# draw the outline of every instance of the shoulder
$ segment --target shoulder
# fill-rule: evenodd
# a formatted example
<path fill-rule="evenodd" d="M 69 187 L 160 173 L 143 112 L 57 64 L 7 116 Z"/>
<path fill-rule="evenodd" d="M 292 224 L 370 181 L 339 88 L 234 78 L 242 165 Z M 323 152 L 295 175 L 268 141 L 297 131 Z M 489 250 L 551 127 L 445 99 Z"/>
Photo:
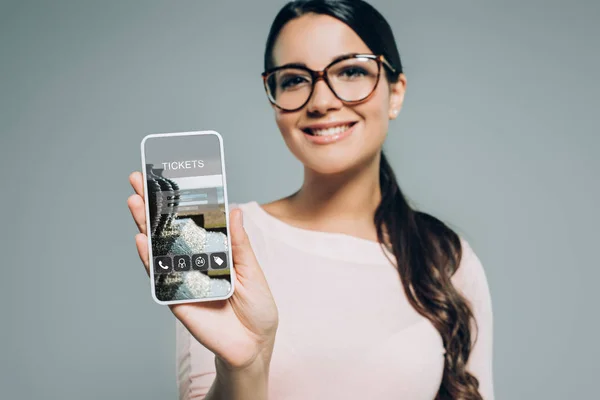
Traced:
<path fill-rule="evenodd" d="M 460 236 L 459 235 L 461 247 L 461 258 L 459 262 L 459 265 L 452 279 L 459 283 L 466 284 L 473 283 L 482 279 L 486 279 L 484 268 L 480 258 L 471 245 L 464 237 Z"/>
<path fill-rule="evenodd" d="M 491 298 L 487 275 L 481 260 L 469 242 L 462 237 L 460 239 L 462 250 L 462 255 L 457 269 L 451 279 L 454 285 L 476 309 L 483 309 L 487 310 L 491 309 Z"/>
<path fill-rule="evenodd" d="M 480 258 L 476 253 L 470 242 L 450 228 L 449 226 L 439 219 L 429 214 L 422 212 L 417 212 L 416 216 L 418 222 L 424 230 L 432 233 L 438 238 L 442 240 L 448 240 L 448 243 L 444 243 L 442 247 L 458 250 L 458 246 L 460 243 L 460 259 L 451 279 L 454 285 L 464 291 L 471 292 L 476 289 L 480 291 L 487 291 L 488 289 L 486 274 Z M 440 246 L 443 244 L 439 243 L 436 245 Z"/>

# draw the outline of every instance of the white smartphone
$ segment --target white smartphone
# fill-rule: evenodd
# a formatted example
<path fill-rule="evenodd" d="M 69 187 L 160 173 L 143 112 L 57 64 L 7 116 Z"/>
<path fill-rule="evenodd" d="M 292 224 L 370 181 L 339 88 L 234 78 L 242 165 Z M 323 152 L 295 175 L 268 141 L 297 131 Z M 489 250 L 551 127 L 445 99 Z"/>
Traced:
<path fill-rule="evenodd" d="M 214 131 L 195 131 L 193 132 L 159 133 L 145 136 L 141 143 L 141 153 L 143 174 L 152 297 L 158 303 L 163 305 L 228 299 L 234 292 L 235 272 L 232 262 L 229 228 L 229 212 L 222 136 Z"/>

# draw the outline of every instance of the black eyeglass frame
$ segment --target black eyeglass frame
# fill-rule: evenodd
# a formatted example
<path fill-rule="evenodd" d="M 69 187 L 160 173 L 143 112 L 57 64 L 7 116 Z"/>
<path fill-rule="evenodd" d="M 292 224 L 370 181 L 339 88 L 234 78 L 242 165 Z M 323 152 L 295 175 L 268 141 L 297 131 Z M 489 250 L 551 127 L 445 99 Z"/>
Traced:
<path fill-rule="evenodd" d="M 380 80 L 381 70 L 382 64 L 386 66 L 391 72 L 395 74 L 396 70 L 386 59 L 383 55 L 353 53 L 337 58 L 327 65 L 324 69 L 316 71 L 309 68 L 302 64 L 288 64 L 268 69 L 261 73 L 262 78 L 265 91 L 270 102 L 276 107 L 284 111 L 292 112 L 302 109 L 310 100 L 313 94 L 316 83 L 319 79 L 323 79 L 331 91 L 338 99 L 346 104 L 354 104 L 366 101 L 372 96 L 376 89 Z M 369 94 L 362 99 L 349 101 L 341 98 L 333 88 L 327 77 L 328 69 L 333 65 L 345 60 L 353 58 L 366 58 L 375 60 L 378 64 L 378 71 L 375 85 Z M 271 74 L 277 71 L 290 68 L 300 69 L 308 72 L 311 76 L 312 80 L 310 93 L 305 102 L 299 107 L 292 109 L 287 109 L 279 106 L 269 93 L 267 80 Z"/>

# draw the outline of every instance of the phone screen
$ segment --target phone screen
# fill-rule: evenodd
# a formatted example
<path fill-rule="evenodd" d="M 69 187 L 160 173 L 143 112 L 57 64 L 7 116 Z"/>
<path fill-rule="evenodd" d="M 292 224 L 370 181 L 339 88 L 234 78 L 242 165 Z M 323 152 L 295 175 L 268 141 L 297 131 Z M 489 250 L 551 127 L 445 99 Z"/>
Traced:
<path fill-rule="evenodd" d="M 229 298 L 233 291 L 231 258 L 228 225 L 228 211 L 222 140 L 221 136 L 213 131 L 193 132 L 147 135 L 142 142 L 142 162 L 144 171 L 148 241 L 150 259 L 152 291 L 154 299 L 161 304 L 168 304 Z"/>

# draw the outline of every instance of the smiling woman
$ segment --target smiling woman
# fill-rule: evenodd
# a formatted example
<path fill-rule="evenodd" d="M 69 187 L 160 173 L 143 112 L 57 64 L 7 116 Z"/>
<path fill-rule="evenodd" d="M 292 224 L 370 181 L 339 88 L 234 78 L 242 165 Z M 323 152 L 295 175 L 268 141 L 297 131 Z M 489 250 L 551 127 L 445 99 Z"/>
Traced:
<path fill-rule="evenodd" d="M 382 150 L 391 120 L 397 118 L 403 103 L 407 83 L 391 28 L 382 15 L 366 2 L 355 0 L 304 0 L 287 3 L 275 18 L 267 39 L 262 80 L 278 127 L 289 150 L 304 165 L 304 183 L 295 193 L 264 205 L 253 202 L 232 206 L 231 228 L 233 260 L 237 281 L 235 294 L 223 303 L 178 305 L 172 309 L 178 319 L 177 328 L 179 390 L 182 399 L 391 399 L 493 399 L 492 360 L 492 310 L 489 290 L 482 264 L 469 244 L 438 219 L 410 207 Z M 144 255 L 143 241 L 138 242 L 139 252 Z"/>
<path fill-rule="evenodd" d="M 350 3 L 305 2 L 304 7 L 299 3 L 282 11 L 274 21 L 265 55 L 265 71 L 263 75 L 268 96 L 276 111 L 276 121 L 287 145 L 294 154 L 307 167 L 316 172 L 333 173 L 348 170 L 349 163 L 374 161 L 373 157 L 380 151 L 387 133 L 389 118 L 395 118 L 402 104 L 406 81 L 404 74 L 398 74 L 385 54 L 375 54 L 356 31 L 333 14 L 345 15 L 349 21 L 359 16 L 353 14 L 353 9 L 368 8 L 357 3 L 350 7 Z M 322 128 L 352 126 L 351 130 L 342 133 L 317 137 L 314 132 L 333 133 Z M 338 146 L 313 146 L 337 142 Z M 327 13 L 327 8 L 337 11 Z M 379 42 L 383 45 L 379 38 L 373 38 Z"/>

